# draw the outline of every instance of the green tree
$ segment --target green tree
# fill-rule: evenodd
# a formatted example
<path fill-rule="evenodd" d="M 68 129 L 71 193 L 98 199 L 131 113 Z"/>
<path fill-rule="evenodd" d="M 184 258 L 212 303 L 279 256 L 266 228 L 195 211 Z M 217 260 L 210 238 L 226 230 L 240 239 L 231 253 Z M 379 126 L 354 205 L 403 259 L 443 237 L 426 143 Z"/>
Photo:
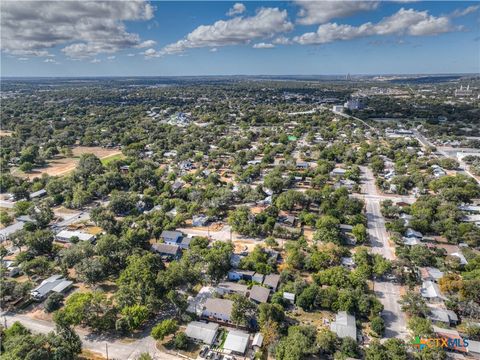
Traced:
<path fill-rule="evenodd" d="M 178 325 L 176 321 L 172 319 L 166 319 L 161 322 L 152 328 L 151 335 L 155 340 L 162 340 L 167 336 L 174 333 L 178 330 Z"/>
<path fill-rule="evenodd" d="M 244 296 L 236 294 L 232 296 L 233 301 L 233 305 L 231 315 L 231 321 L 236 325 L 248 326 L 250 321 L 253 317 L 255 313 L 256 307 L 254 303 Z"/>
<path fill-rule="evenodd" d="M 379 316 L 376 316 L 371 319 L 371 323 L 370 323 L 372 331 L 378 336 L 382 336 L 384 332 L 385 328 L 384 320 Z"/>
<path fill-rule="evenodd" d="M 356 240 L 357 244 L 364 244 L 367 240 L 367 232 L 365 226 L 362 224 L 356 224 L 352 229 L 352 233 L 354 236 Z"/>
<path fill-rule="evenodd" d="M 424 299 L 419 293 L 411 291 L 407 291 L 407 293 L 402 296 L 399 302 L 401 305 L 401 309 L 405 312 L 411 316 L 426 316 L 429 311 Z"/>

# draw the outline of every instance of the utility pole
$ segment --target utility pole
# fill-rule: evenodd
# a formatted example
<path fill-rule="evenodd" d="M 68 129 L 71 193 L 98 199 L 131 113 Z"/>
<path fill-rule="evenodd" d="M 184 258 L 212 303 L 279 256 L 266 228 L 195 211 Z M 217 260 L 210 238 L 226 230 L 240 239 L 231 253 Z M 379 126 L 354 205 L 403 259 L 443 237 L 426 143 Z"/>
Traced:
<path fill-rule="evenodd" d="M 108 350 L 108 344 L 106 341 L 105 345 L 106 349 L 106 359 L 108 360 L 109 359 Z"/>

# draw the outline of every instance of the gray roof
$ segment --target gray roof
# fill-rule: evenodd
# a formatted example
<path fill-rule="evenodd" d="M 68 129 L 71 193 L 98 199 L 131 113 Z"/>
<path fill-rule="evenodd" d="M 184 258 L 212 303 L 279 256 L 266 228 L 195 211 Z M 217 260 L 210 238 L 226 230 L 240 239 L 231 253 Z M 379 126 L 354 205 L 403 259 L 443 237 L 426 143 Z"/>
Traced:
<path fill-rule="evenodd" d="M 408 228 L 406 232 L 406 237 L 410 237 L 423 238 L 423 234 L 410 228 Z"/>
<path fill-rule="evenodd" d="M 438 280 L 443 277 L 444 273 L 437 268 L 433 267 L 427 267 L 426 269 L 430 277 L 431 277 L 436 280 Z"/>
<path fill-rule="evenodd" d="M 274 289 L 275 291 L 278 286 L 280 279 L 280 275 L 276 274 L 270 274 L 265 276 L 263 284 L 266 286 L 267 286 Z"/>
<path fill-rule="evenodd" d="M 177 240 L 183 236 L 183 235 L 181 232 L 177 231 L 173 231 L 164 230 L 161 234 L 161 238 L 171 239 L 175 239 L 175 241 L 179 241 Z"/>
<path fill-rule="evenodd" d="M 17 222 L 0 230 L 0 241 L 6 239 L 8 239 L 11 235 L 20 230 L 22 230 L 25 224 L 24 222 Z"/>
<path fill-rule="evenodd" d="M 260 347 L 262 346 L 264 337 L 263 337 L 262 333 L 258 332 L 259 333 L 256 333 L 253 339 L 252 346 L 256 346 Z"/>
<path fill-rule="evenodd" d="M 229 292 L 241 293 L 245 295 L 246 294 L 248 290 L 248 286 L 243 284 L 241 284 L 234 282 L 222 282 L 218 284 L 217 288 L 219 288 Z"/>
<path fill-rule="evenodd" d="M 31 294 L 37 297 L 42 298 L 49 294 L 51 291 L 59 293 L 63 292 L 65 290 L 73 284 L 73 282 L 65 280 L 61 275 L 54 275 L 44 280 L 39 286 L 38 286 L 31 291 Z"/>
<path fill-rule="evenodd" d="M 153 244 L 152 246 L 152 250 L 161 254 L 172 255 L 176 255 L 179 253 L 180 249 L 179 245 L 174 245 L 162 243 L 158 243 L 160 244 Z"/>
<path fill-rule="evenodd" d="M 337 334 L 340 338 L 350 337 L 356 341 L 357 339 L 356 323 L 355 316 L 351 315 L 344 311 L 337 313 L 335 321 L 330 324 L 330 329 Z"/>
<path fill-rule="evenodd" d="M 231 330 L 228 334 L 224 344 L 223 348 L 237 353 L 244 354 L 246 350 L 249 340 L 249 334 L 242 331 L 235 330 Z"/>
<path fill-rule="evenodd" d="M 197 321 L 194 321 L 189 323 L 186 329 L 185 334 L 190 338 L 201 341 L 206 344 L 211 345 L 214 341 L 218 331 L 219 325 L 215 323 L 211 322 L 209 323 L 205 323 Z"/>
<path fill-rule="evenodd" d="M 469 353 L 471 353 L 480 354 L 480 342 L 478 341 L 469 340 L 469 344 L 468 349 Z"/>
<path fill-rule="evenodd" d="M 422 296 L 426 298 L 442 298 L 441 292 L 437 284 L 431 281 L 425 281 L 422 283 L 421 294 Z"/>
<path fill-rule="evenodd" d="M 270 289 L 258 285 L 254 285 L 251 289 L 250 291 L 250 295 L 249 297 L 250 299 L 260 303 L 266 303 L 268 300 L 270 293 Z"/>
<path fill-rule="evenodd" d="M 42 196 L 46 194 L 47 193 L 45 189 L 41 189 L 41 190 L 34 192 L 30 193 L 30 198 L 34 198 Z"/>
<path fill-rule="evenodd" d="M 205 303 L 204 308 L 208 311 L 214 313 L 227 315 L 230 318 L 231 314 L 233 306 L 233 301 L 225 299 L 213 298 L 209 298 Z"/>
<path fill-rule="evenodd" d="M 452 312 L 441 308 L 429 307 L 430 314 L 427 316 L 433 321 L 437 321 L 449 324 L 452 321 L 458 321 L 458 318 L 455 313 Z M 450 313 L 454 314 L 455 318 L 450 318 Z"/>

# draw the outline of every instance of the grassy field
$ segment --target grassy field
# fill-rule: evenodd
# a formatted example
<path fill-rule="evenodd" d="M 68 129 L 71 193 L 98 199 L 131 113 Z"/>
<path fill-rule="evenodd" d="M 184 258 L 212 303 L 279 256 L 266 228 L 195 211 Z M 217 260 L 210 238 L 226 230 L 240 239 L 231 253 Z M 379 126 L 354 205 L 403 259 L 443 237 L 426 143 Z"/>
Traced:
<path fill-rule="evenodd" d="M 109 149 L 101 147 L 95 147 L 77 146 L 72 149 L 73 157 L 58 157 L 48 161 L 46 167 L 33 169 L 30 173 L 25 173 L 17 169 L 13 170 L 12 173 L 17 176 L 24 177 L 31 179 L 42 176 L 42 174 L 47 174 L 50 176 L 62 176 L 69 173 L 75 169 L 79 161 L 81 155 L 90 153 L 96 156 L 105 164 L 116 159 L 123 157 L 123 155 L 119 149 Z M 106 162 L 103 160 L 109 160 Z"/>
<path fill-rule="evenodd" d="M 115 154 L 102 158 L 101 161 L 103 165 L 106 165 L 114 161 L 119 160 L 125 158 L 125 157 L 123 154 L 119 153 L 120 154 Z"/>

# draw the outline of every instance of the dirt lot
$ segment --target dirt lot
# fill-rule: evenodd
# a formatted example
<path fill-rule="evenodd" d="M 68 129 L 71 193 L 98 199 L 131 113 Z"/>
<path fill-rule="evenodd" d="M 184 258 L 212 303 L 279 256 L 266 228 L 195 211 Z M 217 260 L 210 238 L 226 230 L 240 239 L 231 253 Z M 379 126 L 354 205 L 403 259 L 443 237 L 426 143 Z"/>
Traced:
<path fill-rule="evenodd" d="M 0 137 L 5 136 L 12 136 L 13 133 L 10 131 L 4 130 L 0 130 Z"/>
<path fill-rule="evenodd" d="M 64 175 L 75 169 L 79 161 L 80 155 L 90 153 L 96 155 L 100 159 L 104 159 L 121 154 L 120 149 L 108 149 L 100 147 L 93 147 L 77 146 L 72 149 L 73 157 L 63 158 L 61 157 L 48 161 L 48 165 L 44 168 L 35 169 L 31 172 L 23 175 L 31 179 L 37 177 L 41 177 L 44 173 L 50 176 L 59 176 Z M 21 175 L 19 171 L 17 175 Z"/>

